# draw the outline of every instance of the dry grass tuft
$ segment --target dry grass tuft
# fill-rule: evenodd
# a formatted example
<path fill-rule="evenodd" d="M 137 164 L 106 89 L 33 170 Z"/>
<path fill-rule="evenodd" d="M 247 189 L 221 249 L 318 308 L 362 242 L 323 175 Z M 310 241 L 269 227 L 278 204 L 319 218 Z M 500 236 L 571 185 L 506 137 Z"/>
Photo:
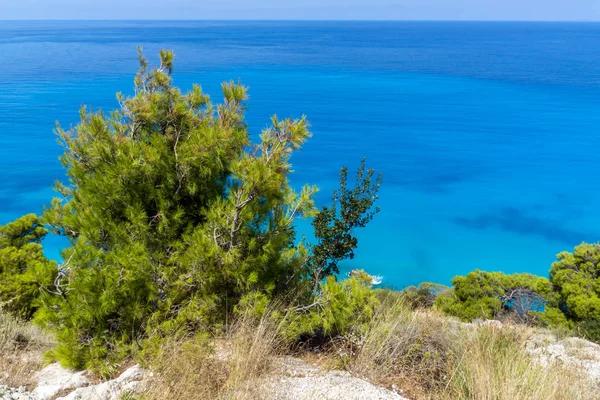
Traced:
<path fill-rule="evenodd" d="M 438 392 L 445 384 L 445 380 L 451 374 L 458 329 L 451 321 L 430 310 L 412 311 L 400 300 L 383 302 L 365 335 L 355 357 L 347 367 L 353 374 L 387 386 L 394 384 L 405 389 L 414 397 L 427 398 L 426 393 Z"/>
<path fill-rule="evenodd" d="M 557 364 L 542 366 L 524 348 L 535 331 L 523 326 L 506 324 L 499 326 L 463 324 L 444 317 L 434 311 L 428 310 L 411 311 L 400 300 L 396 299 L 392 301 L 384 301 L 362 339 L 355 356 L 346 363 L 346 368 L 356 375 L 386 386 L 394 384 L 406 391 L 411 399 L 478 400 L 556 400 L 579 399 L 584 400 L 600 398 L 597 391 L 579 372 Z"/>
<path fill-rule="evenodd" d="M 227 365 L 222 361 L 215 357 L 213 349 L 206 338 L 200 337 L 196 338 L 189 338 L 162 342 L 160 350 L 150 365 L 155 375 L 146 388 L 142 396 L 143 399 L 151 400 L 158 399 L 179 399 L 183 400 L 220 398 L 227 379 Z"/>
<path fill-rule="evenodd" d="M 279 328 L 267 315 L 258 320 L 245 316 L 237 320 L 223 338 L 215 340 L 204 337 L 189 338 L 175 341 L 163 345 L 152 366 L 157 376 L 150 383 L 142 397 L 147 400 L 170 399 L 192 400 L 199 399 L 227 399 L 236 400 L 257 399 L 263 396 L 256 384 L 257 379 L 269 372 L 273 358 L 280 353 L 283 346 L 278 333 Z"/>
<path fill-rule="evenodd" d="M 488 326 L 481 326 L 468 333 L 459 344 L 462 348 L 462 352 L 442 398 L 450 400 L 484 399 L 503 400 L 528 400 L 539 399 L 556 400 L 595 399 L 599 397 L 597 389 L 577 371 L 562 366 L 558 364 L 543 366 L 532 358 L 525 350 L 525 346 L 534 331 L 526 327 L 509 325 L 500 327 Z"/>
<path fill-rule="evenodd" d="M 33 374 L 39 370 L 43 364 L 43 354 L 54 345 L 52 339 L 38 328 L 32 325 L 17 319 L 0 309 L 0 383 L 10 386 L 26 386 L 30 384 Z"/>
<path fill-rule="evenodd" d="M 278 355 L 282 354 L 285 346 L 279 334 L 281 328 L 267 315 L 254 323 L 252 318 L 244 317 L 238 320 L 234 325 L 228 341 L 231 345 L 228 359 L 230 370 L 227 386 L 230 392 L 236 393 L 236 398 L 256 398 L 256 388 L 253 384 L 256 379 L 270 372 L 273 359 Z"/>

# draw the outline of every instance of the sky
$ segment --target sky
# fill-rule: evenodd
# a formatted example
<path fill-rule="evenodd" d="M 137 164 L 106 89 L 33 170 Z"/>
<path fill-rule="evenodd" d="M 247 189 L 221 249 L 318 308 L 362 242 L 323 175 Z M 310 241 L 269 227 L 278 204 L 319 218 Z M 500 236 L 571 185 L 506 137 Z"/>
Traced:
<path fill-rule="evenodd" d="M 0 0 L 0 20 L 29 19 L 207 19 L 303 19 L 366 20 L 514 20 L 569 21 L 600 21 L 600 0 Z"/>

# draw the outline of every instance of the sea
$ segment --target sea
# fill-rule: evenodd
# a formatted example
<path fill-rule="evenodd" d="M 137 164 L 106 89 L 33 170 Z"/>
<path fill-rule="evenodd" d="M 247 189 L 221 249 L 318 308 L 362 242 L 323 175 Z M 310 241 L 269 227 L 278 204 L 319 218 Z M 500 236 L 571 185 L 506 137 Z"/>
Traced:
<path fill-rule="evenodd" d="M 354 259 L 343 262 L 342 273 L 358 268 L 382 277 L 384 286 L 400 288 L 426 281 L 448 284 L 454 276 L 478 269 L 510 273 L 525 272 L 546 276 L 557 253 L 572 250 L 579 242 L 600 242 L 600 23 L 454 22 L 143 21 L 0 21 L 0 223 L 6 223 L 28 212 L 40 213 L 54 195 L 53 182 L 67 178 L 58 158 L 62 151 L 53 132 L 56 122 L 67 128 L 78 123 L 80 106 L 109 111 L 117 107 L 115 92 L 132 93 L 139 45 L 154 63 L 161 48 L 175 50 L 174 81 L 185 89 L 198 82 L 218 102 L 221 81 L 238 80 L 250 87 L 247 120 L 253 139 L 269 124 L 269 116 L 309 118 L 313 137 L 293 158 L 292 184 L 299 189 L 305 182 L 319 186 L 318 205 L 326 205 L 338 181 L 340 167 L 347 165 L 353 170 L 365 156 L 369 165 L 384 174 L 378 202 L 381 211 L 366 228 L 358 230 L 359 246 Z M 47 255 L 58 260 L 65 241 L 51 236 L 45 243 Z M 310 236 L 310 222 L 299 222 L 298 230 Z"/>

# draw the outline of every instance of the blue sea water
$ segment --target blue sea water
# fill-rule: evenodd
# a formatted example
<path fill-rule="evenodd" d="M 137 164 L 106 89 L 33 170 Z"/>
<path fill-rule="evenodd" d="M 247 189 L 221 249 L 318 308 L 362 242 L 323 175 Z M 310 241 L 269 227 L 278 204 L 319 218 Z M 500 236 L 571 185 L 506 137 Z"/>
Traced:
<path fill-rule="evenodd" d="M 583 241 L 600 241 L 600 23 L 388 22 L 0 22 L 0 224 L 27 212 L 39 212 L 52 196 L 53 181 L 65 177 L 57 158 L 62 151 L 52 131 L 56 120 L 66 127 L 77 122 L 80 105 L 108 110 L 116 108 L 115 91 L 132 92 L 132 79 L 137 67 L 136 46 L 141 45 L 152 60 L 161 47 L 176 50 L 175 82 L 185 88 L 197 81 L 218 100 L 220 81 L 239 78 L 251 88 L 247 119 L 254 135 L 267 125 L 269 116 L 308 116 L 315 137 L 294 157 L 294 186 L 312 182 L 322 189 L 317 201 L 324 205 L 337 182 L 339 168 L 345 164 L 355 167 L 363 156 L 385 176 L 380 195 L 381 212 L 360 235 L 358 255 L 343 268 L 361 268 L 384 277 L 384 285 L 400 287 L 428 280 L 447 284 L 454 275 L 478 269 L 546 274 L 556 254 Z M 47 243 L 49 256 L 58 257 L 60 242 L 53 238 Z"/>

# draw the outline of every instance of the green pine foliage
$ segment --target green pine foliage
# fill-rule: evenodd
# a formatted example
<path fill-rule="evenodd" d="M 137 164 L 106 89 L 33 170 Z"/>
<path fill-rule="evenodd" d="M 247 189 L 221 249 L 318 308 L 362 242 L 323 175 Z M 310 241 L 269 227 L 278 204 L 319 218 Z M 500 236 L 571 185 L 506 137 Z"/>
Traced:
<path fill-rule="evenodd" d="M 600 321 L 600 244 L 583 244 L 575 247 L 573 253 L 565 252 L 558 254 L 558 260 L 551 265 L 550 278 L 560 296 L 561 308 L 565 310 L 568 317 L 576 321 Z"/>
<path fill-rule="evenodd" d="M 453 289 L 442 293 L 436 299 L 436 306 L 446 313 L 468 321 L 478 318 L 499 318 L 510 314 L 510 301 L 518 296 L 510 297 L 510 293 L 530 295 L 531 303 L 539 305 L 539 298 L 544 302 L 544 312 L 533 309 L 529 314 L 530 319 L 521 321 L 562 329 L 572 330 L 579 335 L 594 341 L 600 341 L 599 327 L 600 321 L 600 244 L 591 244 L 583 243 L 575 247 L 573 252 L 562 252 L 557 255 L 557 261 L 553 263 L 550 272 L 550 279 L 528 274 L 518 274 L 508 275 L 497 272 L 474 271 L 464 276 L 458 276 L 453 279 Z"/>
<path fill-rule="evenodd" d="M 159 348 L 162 340 L 192 333 L 210 334 L 226 324 L 231 313 L 262 317 L 274 299 L 293 293 L 299 305 L 294 311 L 308 328 L 296 331 L 337 334 L 348 331 L 350 325 L 369 319 L 376 301 L 365 276 L 338 283 L 333 276 L 341 259 L 352 258 L 358 242 L 352 231 L 367 224 L 378 210 L 372 208 L 382 178 L 361 163 L 354 188 L 347 188 L 347 167 L 341 170 L 340 188 L 334 192 L 332 206 L 317 210 L 313 200 L 317 188 L 306 185 L 296 192 L 289 183 L 291 157 L 310 136 L 306 118 L 281 120 L 274 116 L 257 143 L 252 143 L 244 117 L 248 89 L 239 83 L 230 82 L 222 84 L 223 102 L 215 105 L 197 84 L 186 94 L 172 85 L 173 52 L 160 51 L 160 65 L 153 68 L 139 51 L 140 69 L 136 77 L 133 96 L 116 95 L 120 108 L 110 113 L 81 109 L 81 122 L 70 130 L 56 129 L 64 150 L 61 160 L 68 173 L 68 183 L 56 185 L 59 196 L 45 209 L 44 220 L 51 231 L 69 239 L 71 245 L 62 252 L 64 262 L 54 270 L 51 290 L 40 291 L 35 322 L 54 332 L 59 342 L 51 355 L 70 368 L 90 368 L 107 374 L 125 357 Z M 316 245 L 296 241 L 294 225 L 297 218 L 314 218 Z M 314 310 L 310 303 L 321 305 Z"/>
<path fill-rule="evenodd" d="M 414 309 L 429 308 L 435 305 L 436 300 L 439 295 L 452 289 L 447 286 L 430 282 L 423 282 L 416 286 L 410 286 L 406 288 L 401 292 L 403 301 L 411 308 Z"/>
<path fill-rule="evenodd" d="M 488 272 L 477 270 L 463 276 L 457 276 L 452 280 L 453 290 L 444 293 L 437 297 L 436 304 L 442 311 L 466 321 L 481 318 L 487 319 L 498 318 L 502 313 L 506 314 L 510 293 L 516 290 L 527 290 L 534 294 L 539 295 L 547 301 L 552 299 L 552 285 L 548 279 L 528 274 L 515 274 L 509 275 L 499 272 Z"/>
<path fill-rule="evenodd" d="M 558 311 L 562 312 L 564 318 L 548 322 L 553 326 L 571 328 L 584 338 L 600 343 L 600 244 L 591 244 L 583 243 L 575 247 L 573 253 L 563 252 L 557 255 L 557 261 L 553 263 L 550 272 L 550 278 L 559 298 L 559 308 L 554 314 L 559 315 Z"/>
<path fill-rule="evenodd" d="M 289 319 L 284 333 L 288 340 L 294 341 L 302 338 L 347 336 L 360 333 L 368 326 L 379 304 L 376 291 L 372 289 L 372 277 L 363 271 L 356 271 L 349 278 L 339 281 L 333 276 L 327 277 L 325 281 L 321 283 L 318 293 L 311 304 L 304 306 L 299 306 L 287 313 L 285 317 Z"/>
<path fill-rule="evenodd" d="M 0 227 L 0 308 L 4 309 L 21 318 L 30 319 L 37 308 L 37 300 L 42 291 L 51 290 L 56 274 L 56 265 L 44 256 L 41 243 L 47 232 L 40 222 L 38 217 L 33 214 L 28 214 L 6 225 Z"/>
<path fill-rule="evenodd" d="M 226 316 L 242 298 L 254 292 L 271 298 L 301 279 L 306 252 L 303 247 L 295 245 L 294 220 L 316 215 L 313 199 L 316 187 L 306 186 L 296 193 L 289 184 L 290 158 L 310 136 L 306 119 L 271 119 L 271 125 L 262 132 L 259 143 L 251 143 L 244 116 L 247 88 L 235 82 L 223 83 L 223 103 L 214 105 L 198 85 L 185 94 L 172 85 L 173 53 L 161 50 L 159 67 L 151 68 L 140 52 L 140 70 L 135 79 L 135 95 L 128 97 L 118 94 L 120 108 L 109 114 L 82 109 L 80 124 L 69 130 L 57 129 L 65 154 L 60 158 L 67 171 L 70 182 L 56 187 L 62 198 L 54 200 L 44 215 L 52 230 L 70 239 L 72 245 L 65 250 L 54 294 L 42 296 L 43 307 L 36 315 L 37 322 L 56 332 L 59 344 L 53 354 L 66 365 L 78 368 L 110 363 L 139 348 L 150 334 L 159 337 L 191 330 L 209 330 L 225 321 Z"/>
<path fill-rule="evenodd" d="M 593 341 L 600 344 L 600 320 L 584 320 L 576 324 L 576 332 L 581 336 L 588 340 Z"/>

